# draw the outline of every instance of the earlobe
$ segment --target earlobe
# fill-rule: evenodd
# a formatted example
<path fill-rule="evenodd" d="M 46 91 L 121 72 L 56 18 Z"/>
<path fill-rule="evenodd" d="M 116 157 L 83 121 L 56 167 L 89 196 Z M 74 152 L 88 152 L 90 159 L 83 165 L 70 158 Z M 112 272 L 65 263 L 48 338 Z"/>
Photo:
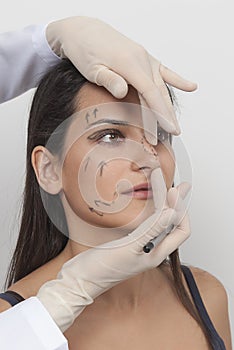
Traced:
<path fill-rule="evenodd" d="M 62 188 L 61 173 L 59 169 L 58 164 L 56 157 L 49 152 L 45 147 L 41 146 L 36 146 L 33 151 L 31 157 L 31 162 L 38 182 L 41 188 L 45 191 L 51 194 L 58 194 Z"/>

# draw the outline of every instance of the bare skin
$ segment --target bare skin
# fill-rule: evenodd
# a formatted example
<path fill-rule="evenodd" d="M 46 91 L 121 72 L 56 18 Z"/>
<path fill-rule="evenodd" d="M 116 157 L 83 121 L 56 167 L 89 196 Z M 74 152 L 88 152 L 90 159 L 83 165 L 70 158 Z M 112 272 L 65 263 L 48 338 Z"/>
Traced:
<path fill-rule="evenodd" d="M 69 344 L 69 350 L 118 349 L 141 349 L 146 347 L 150 349 L 201 350 L 208 350 L 209 348 L 203 333 L 200 328 L 184 308 L 178 299 L 173 285 L 171 272 L 167 265 L 151 270 L 152 281 L 150 290 L 147 282 L 138 289 L 138 297 L 131 295 L 113 303 L 113 297 L 121 288 L 134 283 L 133 279 L 124 282 L 108 291 L 96 299 L 93 304 L 86 307 L 73 324 L 64 334 Z M 196 281 L 204 303 L 211 319 L 219 334 L 223 338 L 227 350 L 232 350 L 231 343 L 230 326 L 224 298 L 225 290 L 220 281 L 207 272 L 194 267 L 190 267 Z M 47 281 L 55 278 L 65 261 L 71 258 L 72 251 L 69 242 L 64 250 L 55 258 L 8 288 L 17 292 L 26 298 L 36 295 L 41 285 Z M 183 278 L 184 286 L 189 293 L 184 277 Z M 0 309 L 3 303 L 10 305 L 4 301 L 0 301 Z"/>

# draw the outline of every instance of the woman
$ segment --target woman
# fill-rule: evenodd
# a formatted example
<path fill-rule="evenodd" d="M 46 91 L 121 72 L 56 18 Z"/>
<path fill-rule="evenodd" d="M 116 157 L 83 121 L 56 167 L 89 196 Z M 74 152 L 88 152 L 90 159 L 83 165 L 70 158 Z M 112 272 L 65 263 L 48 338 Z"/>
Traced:
<path fill-rule="evenodd" d="M 192 298 L 182 273 L 177 248 L 189 235 L 186 216 L 180 221 L 172 208 L 182 208 L 181 200 L 177 195 L 183 192 L 182 188 L 169 191 L 173 183 L 174 169 L 173 153 L 168 143 L 159 142 L 154 148 L 145 140 L 139 115 L 130 112 L 123 121 L 113 123 L 115 127 L 105 120 L 105 128 L 97 122 L 103 119 L 103 113 L 97 111 L 96 105 L 116 102 L 115 98 L 102 88 L 94 86 L 79 74 L 70 63 L 65 61 L 46 75 L 39 85 L 32 104 L 28 132 L 27 161 L 27 173 L 23 211 L 20 233 L 9 274 L 7 289 L 18 293 L 25 299 L 37 295 L 56 321 L 62 314 L 64 335 L 68 339 L 69 349 L 130 348 L 138 349 L 144 346 L 161 349 L 224 349 L 220 334 L 227 348 L 231 350 L 226 291 L 216 278 L 204 271 L 190 267 L 217 332 L 204 316 L 206 311 L 202 306 L 198 313 L 193 303 L 200 303 L 198 294 Z M 124 255 L 117 255 L 118 249 L 122 252 L 126 247 L 119 243 L 128 241 L 130 248 L 136 243 L 133 238 L 137 238 L 141 244 L 159 234 L 171 223 L 176 223 L 174 231 L 150 254 L 139 254 L 143 268 L 124 264 Z M 159 203 L 163 195 L 159 190 L 161 183 L 159 173 L 161 167 L 166 184 L 168 207 L 160 217 L 154 213 L 154 202 Z M 97 175 L 95 185 L 102 201 L 100 210 L 90 204 L 94 187 L 89 191 L 90 182 L 85 182 L 93 173 Z M 138 94 L 131 88 L 122 102 L 139 106 Z M 113 279 L 104 280 L 98 279 L 101 269 L 112 269 Z M 74 312 L 74 320 L 70 321 L 70 315 L 77 306 L 81 291 L 85 303 Z M 147 187 L 132 190 L 129 197 L 129 186 L 147 182 Z M 145 228 L 152 218 L 157 221 L 153 233 Z M 65 127 L 55 132 L 51 142 L 51 134 L 65 120 L 69 120 Z M 53 204 L 52 218 L 47 215 L 49 199 Z M 68 273 L 73 261 L 77 262 L 74 274 Z M 76 112 L 81 112 L 80 118 L 67 119 Z M 108 212 L 108 204 L 118 204 L 112 212 Z M 87 268 L 93 279 L 87 280 L 84 272 Z M 184 267 L 185 277 L 192 283 L 188 270 Z M 60 140 L 59 149 L 54 148 L 54 140 Z M 103 163 L 101 159 L 103 151 L 108 161 Z M 110 250 L 90 248 L 95 246 L 110 248 Z M 185 229 L 184 234 L 176 241 L 176 236 Z M 173 242 L 173 247 L 166 248 L 166 242 Z M 151 255 L 155 260 L 152 265 L 148 264 Z M 153 194 L 149 186 L 149 178 L 152 182 Z M 61 219 L 63 215 L 65 219 L 55 223 L 57 218 Z M 105 118 L 114 119 L 108 113 Z M 122 104 L 116 105 L 118 112 Z M 74 295 L 79 286 L 79 294 Z M 127 245 L 126 255 L 130 252 Z M 139 111 L 136 106 L 132 111 Z"/>

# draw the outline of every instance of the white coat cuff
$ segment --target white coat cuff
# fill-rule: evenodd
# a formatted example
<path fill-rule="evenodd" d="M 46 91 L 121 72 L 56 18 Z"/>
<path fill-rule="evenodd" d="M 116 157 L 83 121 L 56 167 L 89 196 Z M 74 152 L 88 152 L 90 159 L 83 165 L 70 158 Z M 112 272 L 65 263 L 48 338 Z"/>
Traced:
<path fill-rule="evenodd" d="M 55 323 L 50 315 L 37 297 L 30 297 L 30 298 L 1 313 L 0 314 L 0 344 L 2 349 L 9 350 L 14 348 L 18 350 L 68 350 L 68 345 L 67 340 L 63 334 Z M 15 347 L 11 346 L 15 345 Z"/>

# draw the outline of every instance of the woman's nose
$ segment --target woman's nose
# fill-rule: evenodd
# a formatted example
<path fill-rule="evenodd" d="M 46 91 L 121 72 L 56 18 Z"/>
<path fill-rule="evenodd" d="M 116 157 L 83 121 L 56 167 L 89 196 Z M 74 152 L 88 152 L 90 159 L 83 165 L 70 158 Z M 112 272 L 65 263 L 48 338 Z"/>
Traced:
<path fill-rule="evenodd" d="M 152 171 L 154 169 L 160 167 L 160 159 L 155 147 L 148 142 L 145 137 L 146 136 L 142 136 L 137 142 L 137 150 L 138 151 L 134 152 L 134 158 L 133 156 L 131 167 L 133 171 L 143 170 L 147 170 L 147 169 Z"/>

